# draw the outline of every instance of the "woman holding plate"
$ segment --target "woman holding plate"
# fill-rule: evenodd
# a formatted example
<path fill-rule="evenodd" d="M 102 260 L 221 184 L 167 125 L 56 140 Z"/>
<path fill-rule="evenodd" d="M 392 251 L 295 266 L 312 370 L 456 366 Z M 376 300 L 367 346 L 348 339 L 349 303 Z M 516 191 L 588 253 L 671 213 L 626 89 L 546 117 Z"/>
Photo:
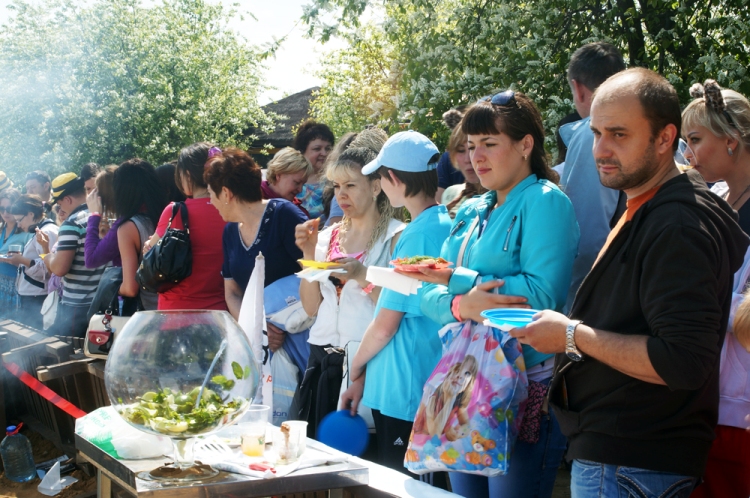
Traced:
<path fill-rule="evenodd" d="M 466 135 L 472 164 L 482 185 L 488 192 L 465 202 L 458 211 L 451 232 L 442 249 L 441 257 L 457 264 L 455 269 L 432 270 L 422 269 L 420 279 L 433 283 L 425 291 L 421 306 L 425 315 L 444 325 L 458 321 L 471 320 L 482 323 L 481 312 L 488 309 L 516 307 L 561 310 L 564 304 L 570 282 L 572 265 L 578 249 L 579 231 L 571 202 L 555 184 L 558 176 L 550 169 L 544 147 L 544 131 L 540 112 L 526 95 L 509 90 L 481 100 L 468 110 L 461 123 L 461 129 Z M 491 478 L 455 472 L 449 474 L 454 491 L 464 496 L 481 497 L 549 497 L 566 443 L 552 414 L 541 413 L 541 403 L 553 371 L 553 355 L 542 354 L 524 345 L 523 354 L 529 380 L 529 400 L 521 431 L 525 436 L 516 441 L 508 474 Z"/>
<path fill-rule="evenodd" d="M 372 319 L 380 291 L 366 280 L 367 266 L 387 267 L 397 240 L 405 225 L 394 218 L 395 213 L 381 187 L 380 176 L 376 173 L 364 176 L 361 169 L 376 157 L 387 137 L 382 130 L 369 129 L 359 133 L 358 140 L 362 141 L 369 135 L 372 139 L 369 146 L 359 146 L 356 140 L 327 170 L 327 176 L 333 183 L 336 198 L 344 213 L 343 220 L 318 233 L 319 219 L 314 219 L 297 226 L 295 235 L 297 246 L 302 250 L 304 259 L 335 263 L 328 278 L 312 282 L 301 280 L 300 297 L 306 314 L 318 317 L 309 332 L 310 354 L 307 370 L 318 369 L 325 359 L 329 364 L 327 348 L 345 347 L 349 341 L 360 341 Z M 293 416 L 308 420 L 308 434 L 314 436 L 319 422 L 323 415 L 337 408 L 337 398 L 321 407 L 317 402 L 317 382 L 312 382 L 312 388 L 303 392 L 298 389 L 291 409 Z M 340 381 L 343 370 L 339 363 L 336 380 Z M 328 381 L 332 391 L 339 392 L 334 381 Z"/>

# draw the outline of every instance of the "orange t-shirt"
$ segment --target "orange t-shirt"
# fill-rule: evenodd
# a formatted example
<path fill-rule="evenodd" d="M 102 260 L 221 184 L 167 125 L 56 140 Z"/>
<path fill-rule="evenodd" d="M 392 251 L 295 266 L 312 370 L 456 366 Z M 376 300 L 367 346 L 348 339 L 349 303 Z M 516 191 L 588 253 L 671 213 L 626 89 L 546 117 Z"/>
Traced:
<path fill-rule="evenodd" d="M 594 264 L 595 265 L 606 251 L 613 240 L 626 222 L 632 220 L 635 214 L 643 205 L 654 197 L 660 186 L 660 185 L 636 197 L 627 200 L 627 206 L 626 210 L 608 236 L 604 245 L 600 251 Z"/>

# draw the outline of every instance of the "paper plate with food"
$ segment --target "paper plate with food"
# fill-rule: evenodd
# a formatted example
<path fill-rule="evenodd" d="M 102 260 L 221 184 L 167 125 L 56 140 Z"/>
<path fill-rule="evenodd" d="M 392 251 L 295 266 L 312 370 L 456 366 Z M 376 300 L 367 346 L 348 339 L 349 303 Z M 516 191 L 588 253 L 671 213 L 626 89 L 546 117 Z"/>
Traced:
<path fill-rule="evenodd" d="M 304 267 L 302 268 L 309 268 L 325 270 L 334 267 L 339 267 L 340 263 L 333 262 L 329 262 L 310 260 L 299 259 L 298 263 Z"/>
<path fill-rule="evenodd" d="M 407 272 L 420 272 L 421 269 L 444 269 L 449 267 L 454 264 L 440 257 L 424 256 L 412 256 L 414 257 L 398 258 L 390 262 L 396 270 Z"/>

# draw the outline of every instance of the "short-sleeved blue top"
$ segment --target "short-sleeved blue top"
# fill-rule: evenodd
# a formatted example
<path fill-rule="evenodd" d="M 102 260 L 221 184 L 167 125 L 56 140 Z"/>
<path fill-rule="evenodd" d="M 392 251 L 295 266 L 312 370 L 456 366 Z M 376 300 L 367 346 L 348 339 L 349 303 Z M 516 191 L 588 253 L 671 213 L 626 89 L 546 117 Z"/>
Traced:
<path fill-rule="evenodd" d="M 302 257 L 302 253 L 295 243 L 295 226 L 307 221 L 307 217 L 289 201 L 282 199 L 270 199 L 267 205 L 256 238 L 250 247 L 245 246 L 241 238 L 238 223 L 226 223 L 223 234 L 223 246 L 224 260 L 222 272 L 225 279 L 234 279 L 242 290 L 246 288 L 255 265 L 255 259 L 259 252 L 263 253 L 266 262 L 264 287 L 283 277 L 293 274 L 300 269 L 297 260 Z"/>
<path fill-rule="evenodd" d="M 379 410 L 386 416 L 409 421 L 414 419 L 422 394 L 424 384 L 441 358 L 442 351 L 441 342 L 437 333 L 442 325 L 423 315 L 419 307 L 424 287 L 418 293 L 408 296 L 384 288 L 379 298 L 375 313 L 384 308 L 405 313 L 397 331 L 391 340 L 367 365 L 363 403 L 371 408 Z M 438 257 L 445 239 L 449 236 L 452 221 L 444 205 L 440 205 L 425 210 L 405 228 L 394 250 L 393 258 L 425 255 Z"/>

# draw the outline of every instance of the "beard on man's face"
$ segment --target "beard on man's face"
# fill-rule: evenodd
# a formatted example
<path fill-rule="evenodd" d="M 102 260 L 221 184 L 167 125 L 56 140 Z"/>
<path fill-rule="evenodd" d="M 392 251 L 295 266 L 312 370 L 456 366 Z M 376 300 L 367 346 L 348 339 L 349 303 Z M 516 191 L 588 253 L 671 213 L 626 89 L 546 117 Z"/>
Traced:
<path fill-rule="evenodd" d="M 597 166 L 613 166 L 617 168 L 618 173 L 605 175 L 599 173 L 600 181 L 603 186 L 616 190 L 630 190 L 638 187 L 644 184 L 653 177 L 656 167 L 656 158 L 654 142 L 651 142 L 648 147 L 640 157 L 635 161 L 635 167 L 629 167 L 630 172 L 624 174 L 621 162 L 614 158 L 597 158 L 596 161 Z"/>

